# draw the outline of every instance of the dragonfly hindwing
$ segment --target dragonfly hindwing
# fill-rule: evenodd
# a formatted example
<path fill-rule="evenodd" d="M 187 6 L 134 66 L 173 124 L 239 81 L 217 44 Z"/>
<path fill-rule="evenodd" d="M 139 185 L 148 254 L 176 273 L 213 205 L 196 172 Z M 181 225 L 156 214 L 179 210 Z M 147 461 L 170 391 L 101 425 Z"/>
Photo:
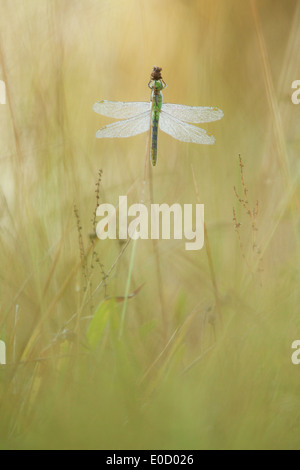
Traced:
<path fill-rule="evenodd" d="M 97 131 L 96 136 L 98 138 L 114 138 L 119 137 L 121 138 L 134 136 L 146 132 L 150 127 L 150 115 L 149 110 L 143 113 L 129 119 L 123 121 L 119 121 L 108 125 L 104 127 Z"/>
<path fill-rule="evenodd" d="M 160 129 L 174 138 L 181 141 L 202 144 L 215 144 L 215 138 L 204 130 L 195 126 L 186 123 L 180 120 L 175 118 L 162 110 L 160 114 L 159 125 Z"/>

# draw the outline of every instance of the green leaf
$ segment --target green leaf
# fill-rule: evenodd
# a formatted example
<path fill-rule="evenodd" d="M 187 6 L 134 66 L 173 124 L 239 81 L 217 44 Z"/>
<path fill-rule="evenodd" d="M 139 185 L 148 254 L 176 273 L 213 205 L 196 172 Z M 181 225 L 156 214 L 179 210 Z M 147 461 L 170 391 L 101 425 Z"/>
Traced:
<path fill-rule="evenodd" d="M 102 302 L 97 309 L 91 321 L 87 331 L 87 339 L 92 350 L 96 349 L 103 335 L 105 329 L 109 321 L 111 314 L 115 307 L 115 299 L 110 299 Z"/>

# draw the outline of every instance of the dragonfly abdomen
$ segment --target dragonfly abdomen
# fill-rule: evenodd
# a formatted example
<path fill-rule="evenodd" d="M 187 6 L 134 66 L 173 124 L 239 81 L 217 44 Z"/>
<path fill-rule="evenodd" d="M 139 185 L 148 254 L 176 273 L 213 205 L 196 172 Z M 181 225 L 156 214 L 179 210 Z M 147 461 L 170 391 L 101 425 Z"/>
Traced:
<path fill-rule="evenodd" d="M 159 111 L 154 110 L 152 114 L 152 125 L 151 146 L 151 162 L 153 166 L 156 166 L 157 162 L 157 157 L 158 137 L 158 131 Z"/>
<path fill-rule="evenodd" d="M 158 135 L 158 129 L 159 117 L 162 106 L 163 99 L 162 94 L 160 91 L 161 87 L 159 87 L 154 91 L 154 95 L 152 99 L 152 125 L 151 148 L 151 160 L 153 167 L 156 166 L 157 162 L 157 151 L 158 143 L 157 145 Z M 159 82 L 155 82 L 159 84 L 161 83 Z"/>

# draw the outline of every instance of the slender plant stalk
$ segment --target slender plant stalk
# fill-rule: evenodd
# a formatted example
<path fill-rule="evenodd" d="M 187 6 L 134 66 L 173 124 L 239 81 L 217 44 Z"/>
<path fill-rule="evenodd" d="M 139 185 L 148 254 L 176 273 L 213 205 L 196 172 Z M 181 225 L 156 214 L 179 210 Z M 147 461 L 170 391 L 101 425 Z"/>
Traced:
<path fill-rule="evenodd" d="M 216 307 L 219 319 L 222 321 L 221 305 L 220 300 L 218 287 L 217 283 L 216 278 L 211 252 L 209 240 L 207 228 L 205 221 L 203 221 L 204 225 L 205 246 L 208 260 L 211 277 L 214 293 L 216 305 Z M 192 171 L 194 183 L 195 190 L 198 203 L 201 204 L 201 202 L 197 183 L 194 170 L 192 165 Z"/>
<path fill-rule="evenodd" d="M 153 246 L 156 264 L 156 268 L 157 282 L 159 296 L 160 302 L 160 306 L 163 324 L 163 336 L 166 341 L 167 335 L 167 320 L 164 295 L 162 278 L 160 258 L 159 255 L 157 240 L 153 238 Z M 153 168 L 149 167 L 149 175 L 150 197 L 150 204 L 154 203 L 153 180 L 152 173 L 152 169 Z"/>
<path fill-rule="evenodd" d="M 124 329 L 125 319 L 127 307 L 129 293 L 130 287 L 133 268 L 136 250 L 137 244 L 137 240 L 135 239 L 132 244 L 133 244 L 131 254 L 129 268 L 127 280 L 123 306 L 121 317 L 121 321 L 119 333 L 119 340 L 122 337 Z"/>
<path fill-rule="evenodd" d="M 119 332 L 119 340 L 121 339 L 123 334 L 127 308 L 128 299 L 133 268 L 136 250 L 137 242 L 136 238 L 133 241 L 133 245 L 130 260 L 129 269 L 124 297 L 125 297 L 121 315 L 121 320 Z M 147 139 L 145 156 L 144 163 L 144 169 L 142 183 L 141 188 L 141 192 L 140 203 L 144 203 L 144 199 L 146 180 L 147 172 L 148 158 L 150 150 L 150 134 L 148 134 L 148 139 Z"/>

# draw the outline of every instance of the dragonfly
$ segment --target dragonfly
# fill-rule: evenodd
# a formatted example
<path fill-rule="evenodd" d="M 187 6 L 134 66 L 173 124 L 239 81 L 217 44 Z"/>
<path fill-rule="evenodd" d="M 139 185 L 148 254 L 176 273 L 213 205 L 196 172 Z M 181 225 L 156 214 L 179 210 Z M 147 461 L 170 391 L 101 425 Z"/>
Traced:
<path fill-rule="evenodd" d="M 155 66 L 152 71 L 148 85 L 151 90 L 151 95 L 150 102 L 120 102 L 103 100 L 94 104 L 92 109 L 99 114 L 111 118 L 122 119 L 121 121 L 115 122 L 107 125 L 98 130 L 96 134 L 96 138 L 124 138 L 134 136 L 151 130 L 151 138 L 150 157 L 153 168 L 157 163 L 158 153 L 157 149 L 158 137 L 158 128 L 167 134 L 180 141 L 201 144 L 215 144 L 215 137 L 205 130 L 189 123 L 197 124 L 211 122 L 221 119 L 224 115 L 223 111 L 215 107 L 188 106 L 179 104 L 163 103 L 163 98 L 162 91 L 167 86 L 162 77 L 162 68 Z"/>

